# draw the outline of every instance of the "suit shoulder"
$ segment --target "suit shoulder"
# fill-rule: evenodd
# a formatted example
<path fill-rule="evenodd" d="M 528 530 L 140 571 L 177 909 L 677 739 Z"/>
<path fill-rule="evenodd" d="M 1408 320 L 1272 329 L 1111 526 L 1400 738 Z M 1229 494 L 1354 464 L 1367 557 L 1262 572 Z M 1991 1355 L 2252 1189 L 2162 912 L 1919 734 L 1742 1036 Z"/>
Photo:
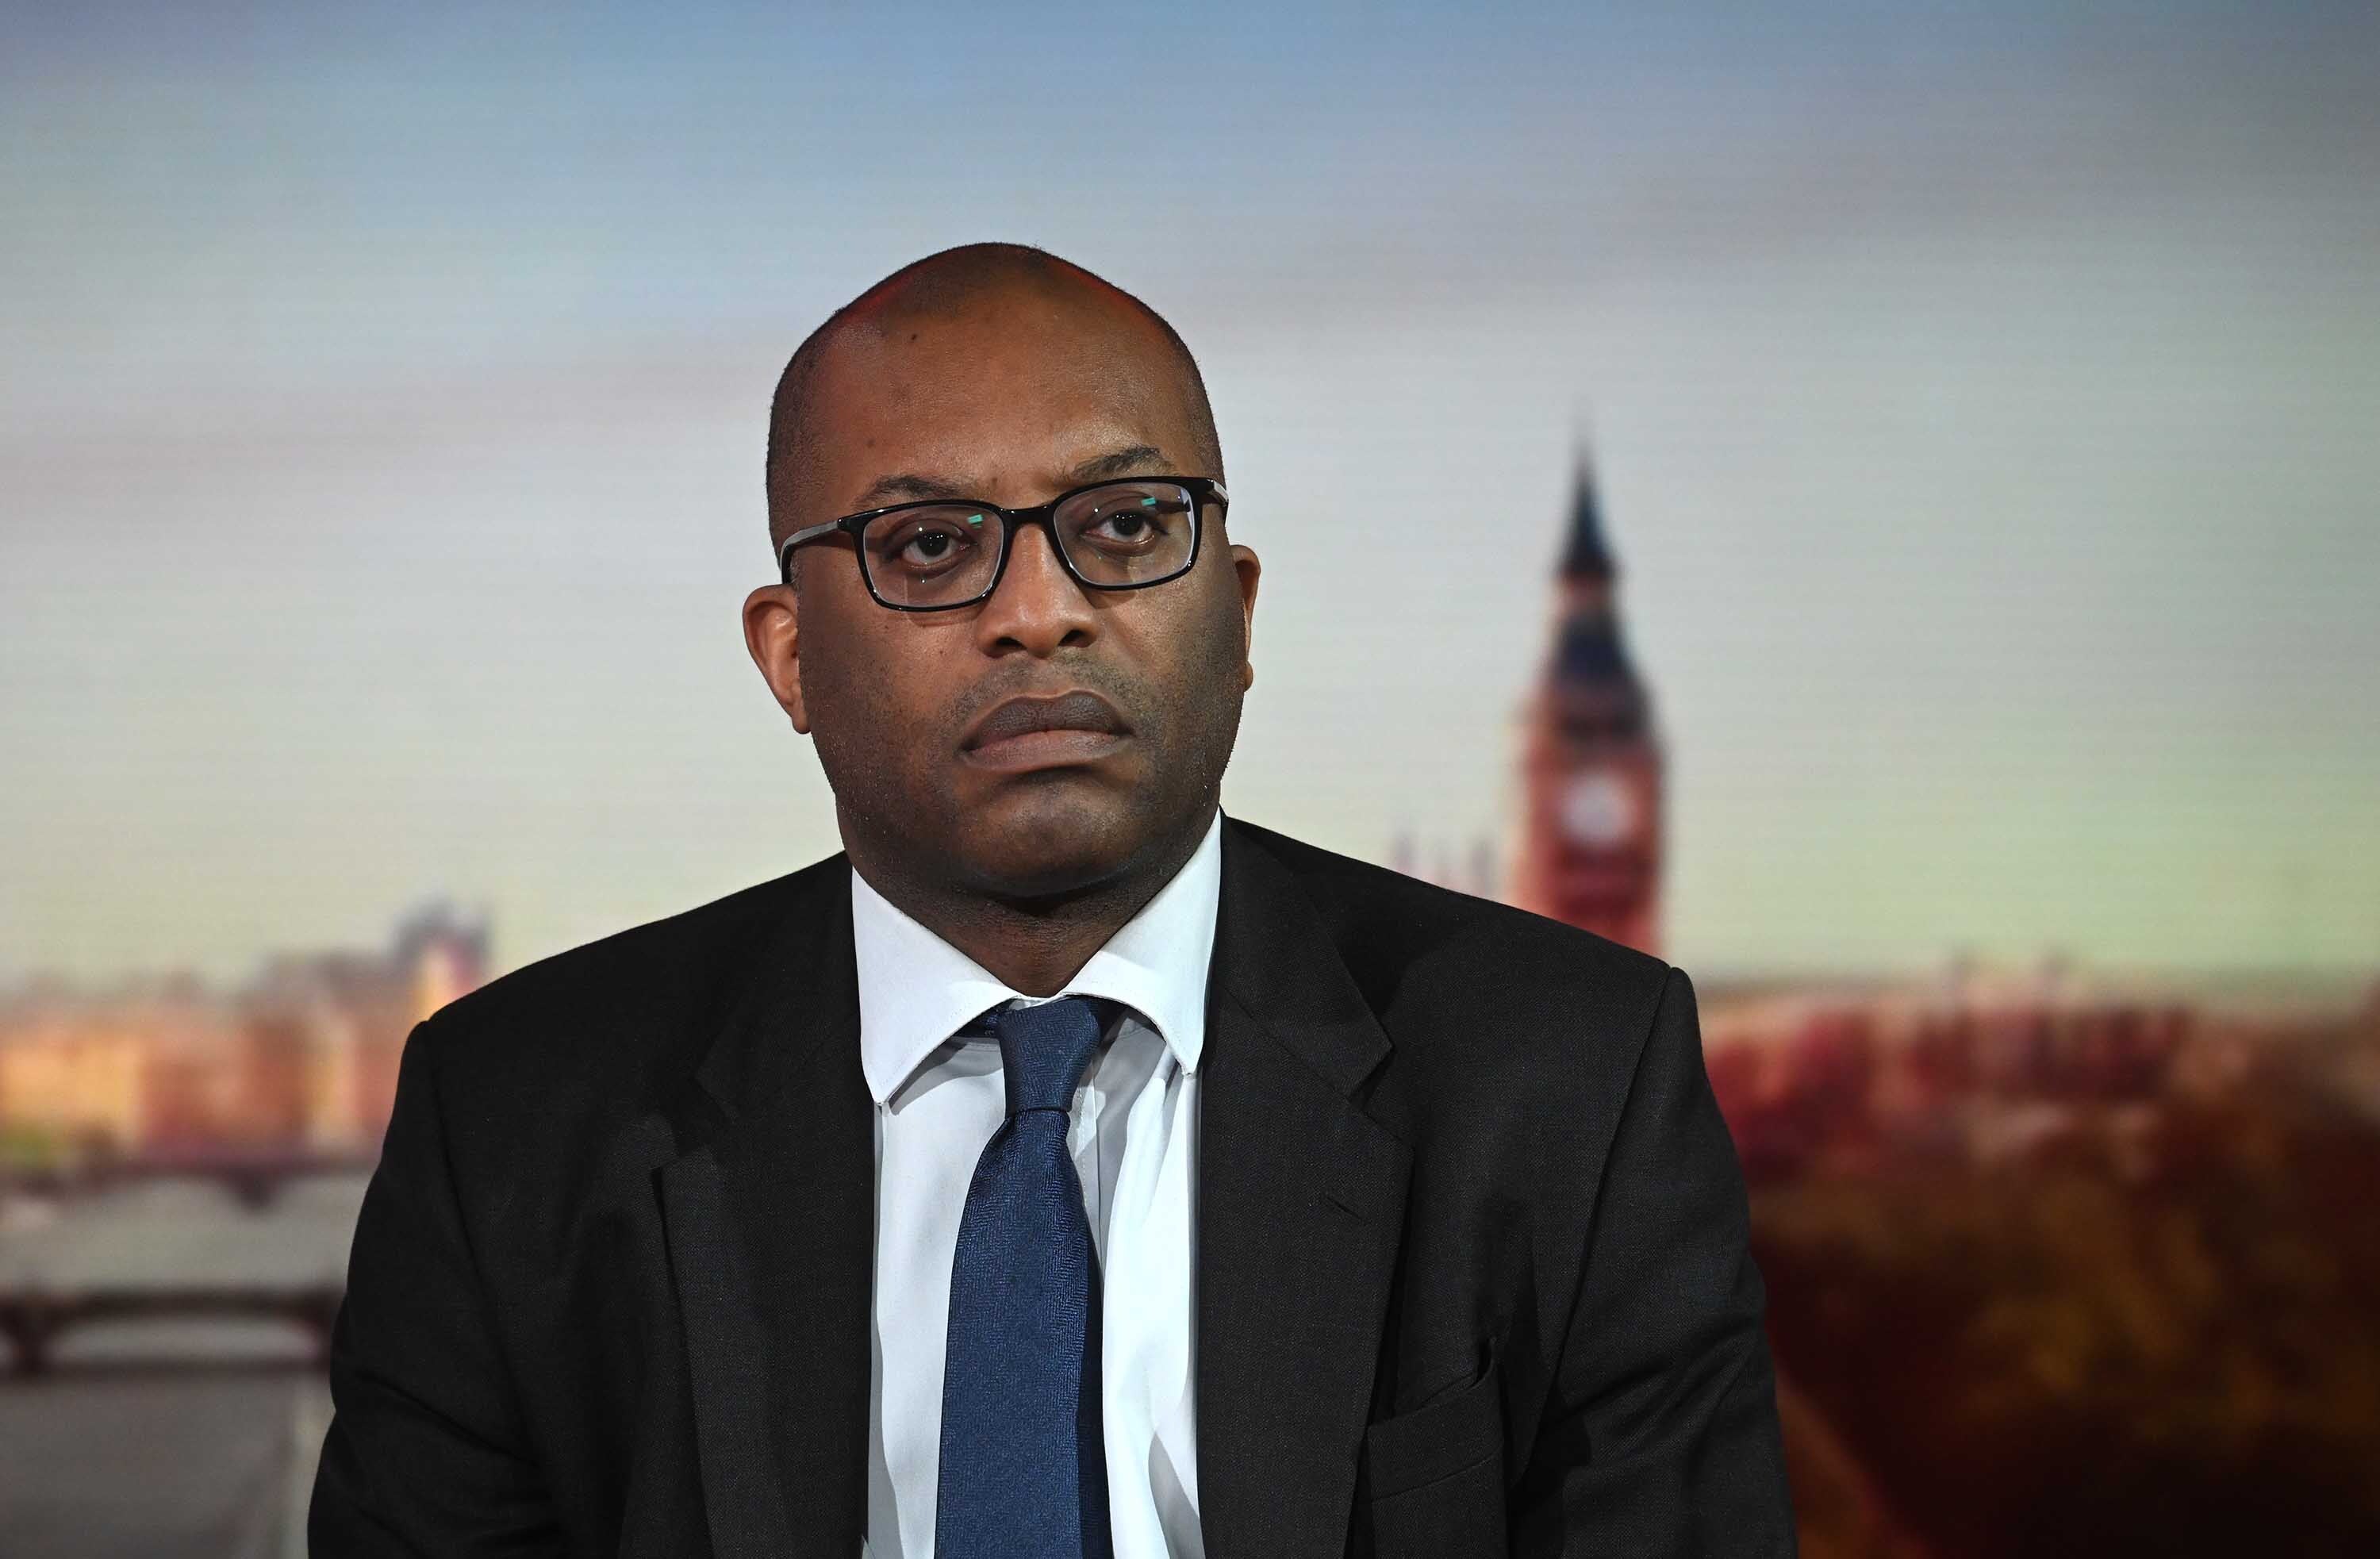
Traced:
<path fill-rule="evenodd" d="M 1660 990 L 1670 967 L 1665 960 L 1593 932 L 1507 904 L 1446 887 L 1234 818 L 1246 834 L 1301 882 L 1360 984 L 1388 979 L 1402 986 L 1434 971 L 1463 984 L 1494 983 L 1566 986 L 1622 997 L 1632 1007 Z"/>
<path fill-rule="evenodd" d="M 1447 888 L 1269 831 L 1252 829 L 1252 837 L 1307 892 L 1354 982 L 1388 1036 L 1394 1060 L 1365 1107 L 1409 1147 L 1454 1141 L 1464 1154 L 1509 1152 L 1516 1179 L 1540 1173 L 1533 1143 L 1574 1139 L 1580 1123 L 1615 1121 L 1671 981 L 1684 977 L 1665 960 L 1592 932 L 1517 907 Z"/>
<path fill-rule="evenodd" d="M 789 920 L 826 905 L 824 895 L 847 888 L 847 859 L 841 852 L 794 871 L 529 962 L 444 1005 L 421 1024 L 414 1039 L 433 1050 L 439 1069 L 463 1068 L 482 1090 L 535 1092 L 569 1079 L 581 1088 L 619 1086 L 622 1068 L 634 1072 L 691 1067 L 724 1015 L 761 944 Z"/>

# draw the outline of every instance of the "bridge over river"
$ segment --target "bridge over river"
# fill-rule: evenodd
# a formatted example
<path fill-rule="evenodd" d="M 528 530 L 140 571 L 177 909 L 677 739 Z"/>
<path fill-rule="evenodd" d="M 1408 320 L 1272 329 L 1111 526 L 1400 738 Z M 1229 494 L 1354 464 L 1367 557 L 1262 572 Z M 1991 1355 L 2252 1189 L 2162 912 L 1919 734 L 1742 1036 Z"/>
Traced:
<path fill-rule="evenodd" d="M 144 1164 L 0 1198 L 0 1553 L 30 1559 L 138 1554 L 153 1559 L 291 1559 L 302 1553 L 303 1511 L 329 1410 L 319 1355 L 343 1285 L 347 1248 L 367 1175 L 360 1169 L 304 1164 L 259 1193 L 238 1175 L 196 1167 L 193 1177 Z"/>

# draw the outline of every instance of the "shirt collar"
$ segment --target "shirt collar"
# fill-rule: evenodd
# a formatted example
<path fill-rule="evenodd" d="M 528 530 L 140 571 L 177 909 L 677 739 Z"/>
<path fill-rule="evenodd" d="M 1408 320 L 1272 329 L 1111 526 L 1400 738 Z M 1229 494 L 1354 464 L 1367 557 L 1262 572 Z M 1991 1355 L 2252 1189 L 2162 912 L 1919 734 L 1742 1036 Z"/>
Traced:
<path fill-rule="evenodd" d="M 863 1072 L 877 1103 L 885 1103 L 932 1051 L 985 1011 L 1005 1001 L 1024 998 L 955 947 L 884 898 L 855 868 L 850 873 Z M 1156 1029 L 1184 1071 L 1195 1073 L 1203 1045 L 1207 984 L 1220 901 L 1222 812 L 1219 807 L 1203 839 L 1176 874 L 1098 951 L 1059 993 L 1104 997 L 1128 1005 Z"/>

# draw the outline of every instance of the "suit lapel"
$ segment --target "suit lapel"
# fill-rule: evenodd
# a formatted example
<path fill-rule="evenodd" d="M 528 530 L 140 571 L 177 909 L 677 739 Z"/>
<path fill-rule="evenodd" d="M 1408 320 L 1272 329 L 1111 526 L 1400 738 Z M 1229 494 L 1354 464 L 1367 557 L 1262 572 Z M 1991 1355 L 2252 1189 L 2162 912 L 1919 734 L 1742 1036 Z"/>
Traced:
<path fill-rule="evenodd" d="M 1411 1152 L 1354 1102 L 1390 1046 L 1302 884 L 1228 815 L 1207 1033 L 1201 1062 L 1196 1208 L 1196 1400 L 1200 1523 L 1210 1557 L 1342 1553 L 1402 1216 Z M 753 956 L 753 976 L 697 1073 L 698 1094 L 675 1110 L 685 1151 L 657 1173 L 672 1276 L 684 1321 L 704 1500 L 713 1552 L 724 1559 L 852 1554 L 865 1532 L 874 1194 L 873 1109 L 859 1063 L 847 858 L 824 860 Z"/>
<path fill-rule="evenodd" d="M 1402 1215 L 1411 1152 L 1356 1105 L 1353 1097 L 1390 1045 L 1301 883 L 1227 816 L 1216 949 L 1201 1064 L 1196 1220 L 1196 1406 L 1200 1524 L 1212 1559 L 1245 1554 L 1335 1556 L 1343 1553 Z"/>
<path fill-rule="evenodd" d="M 702 1482 L 713 1553 L 726 1559 L 856 1553 L 865 1529 L 873 1218 L 873 1112 L 857 1055 L 858 1017 L 845 856 L 820 863 L 816 882 L 758 953 L 750 983 L 697 1074 L 713 1127 L 658 1173 L 672 1276 L 684 1321 Z"/>

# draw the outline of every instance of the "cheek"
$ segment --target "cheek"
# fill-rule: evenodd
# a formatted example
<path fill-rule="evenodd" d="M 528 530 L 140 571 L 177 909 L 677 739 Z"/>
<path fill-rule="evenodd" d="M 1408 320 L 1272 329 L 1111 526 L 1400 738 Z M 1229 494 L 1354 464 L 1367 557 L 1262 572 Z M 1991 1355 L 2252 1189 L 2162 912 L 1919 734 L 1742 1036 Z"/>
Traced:
<path fill-rule="evenodd" d="M 885 791 L 902 789 L 901 777 L 916 765 L 916 749 L 940 728 L 939 709 L 912 683 L 887 669 L 897 664 L 889 648 L 874 644 L 862 636 L 852 636 L 805 651 L 798 666 L 812 726 L 811 736 L 830 782 L 841 795 L 850 786 Z"/>
<path fill-rule="evenodd" d="M 1237 689 L 1240 670 L 1246 659 L 1247 622 L 1244 602 L 1226 574 L 1223 586 L 1216 591 L 1208 610 L 1206 628 L 1207 667 L 1218 683 Z"/>
<path fill-rule="evenodd" d="M 1170 680 L 1174 696 L 1168 700 L 1177 740 L 1204 744 L 1236 728 L 1242 694 L 1240 669 L 1245 658 L 1243 614 L 1237 595 L 1226 593 L 1205 601 L 1181 623 L 1176 642 L 1181 646 Z"/>

